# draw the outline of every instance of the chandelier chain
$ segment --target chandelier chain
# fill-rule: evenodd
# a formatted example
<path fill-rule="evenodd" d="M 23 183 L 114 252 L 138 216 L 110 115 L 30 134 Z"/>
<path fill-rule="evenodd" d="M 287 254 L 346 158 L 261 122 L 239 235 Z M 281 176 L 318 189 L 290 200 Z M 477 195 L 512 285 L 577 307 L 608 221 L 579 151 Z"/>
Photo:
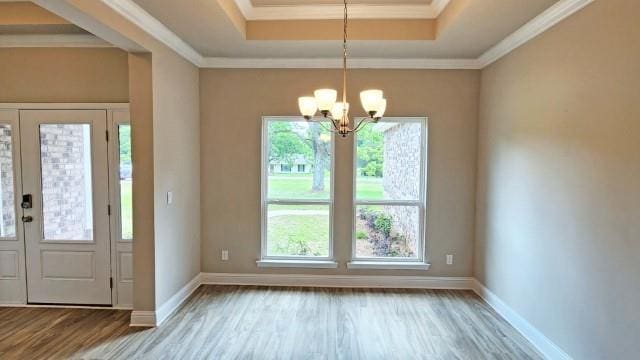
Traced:
<path fill-rule="evenodd" d="M 337 91 L 332 89 L 322 89 L 316 90 L 315 99 L 310 97 L 303 97 L 299 98 L 299 105 L 304 118 L 308 121 L 319 122 L 321 126 L 324 130 L 339 134 L 343 137 L 356 132 L 363 126 L 370 123 L 377 123 L 382 117 L 386 108 L 386 101 L 382 96 L 382 91 L 374 89 L 361 92 L 360 96 L 364 107 L 369 116 L 358 119 L 354 118 L 354 122 L 352 126 L 348 116 L 347 89 L 348 21 L 348 0 L 343 0 L 344 7 L 343 18 L 343 75 L 342 102 L 336 102 Z M 318 108 L 318 104 L 321 98 L 324 102 L 320 110 L 324 119 L 314 119 L 314 115 Z M 330 122 L 332 129 L 326 127 L 322 122 L 328 120 Z M 341 117 L 335 112 L 342 111 Z M 378 101 L 377 105 L 371 101 Z"/>
<path fill-rule="evenodd" d="M 344 0 L 344 9 L 343 32 L 343 92 L 342 96 L 343 108 L 343 119 L 347 119 L 346 97 L 347 85 L 347 35 L 348 17 L 347 0 Z"/>

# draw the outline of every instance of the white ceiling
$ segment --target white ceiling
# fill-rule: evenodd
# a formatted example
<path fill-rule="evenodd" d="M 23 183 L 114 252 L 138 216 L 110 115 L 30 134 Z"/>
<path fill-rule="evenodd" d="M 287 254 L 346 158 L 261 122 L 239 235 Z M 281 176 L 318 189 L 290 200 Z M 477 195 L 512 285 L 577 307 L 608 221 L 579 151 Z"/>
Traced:
<path fill-rule="evenodd" d="M 555 3 L 557 0 L 472 0 L 465 10 L 433 41 L 350 41 L 349 46 L 350 57 L 402 59 L 406 58 L 455 59 L 474 59 Z M 194 0 L 186 1 L 164 0 L 133 0 L 141 7 L 161 22 L 205 57 L 260 58 L 336 58 L 340 56 L 340 41 L 249 41 L 244 39 L 215 0 Z M 291 1 L 289 0 L 253 0 L 257 1 Z"/>

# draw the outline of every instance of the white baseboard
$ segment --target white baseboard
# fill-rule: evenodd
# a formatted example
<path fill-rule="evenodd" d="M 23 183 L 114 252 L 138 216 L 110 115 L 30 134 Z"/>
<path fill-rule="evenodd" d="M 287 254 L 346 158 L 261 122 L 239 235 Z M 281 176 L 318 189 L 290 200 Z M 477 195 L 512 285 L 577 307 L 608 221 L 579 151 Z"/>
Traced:
<path fill-rule="evenodd" d="M 31 304 L 15 302 L 8 303 L 0 303 L 0 307 L 9 307 L 32 308 L 54 308 L 77 309 L 83 309 L 106 310 L 132 310 L 132 307 L 128 306 L 115 306 L 81 305 L 76 305 L 54 304 Z"/>
<path fill-rule="evenodd" d="M 473 290 L 488 304 L 528 340 L 545 358 L 555 360 L 572 360 L 572 358 L 524 318 L 476 279 L 473 279 Z"/>
<path fill-rule="evenodd" d="M 436 289 L 472 289 L 474 279 L 470 277 L 434 277 L 412 276 L 394 276 L 320 275 L 276 274 L 251 274 L 229 273 L 201 273 L 201 284 L 224 285 L 248 285 L 281 286 L 320 287 L 374 288 L 413 288 Z"/>
<path fill-rule="evenodd" d="M 201 284 L 201 275 L 198 274 L 156 310 L 157 311 L 132 311 L 131 315 L 130 326 L 135 327 L 152 327 L 159 326 L 177 310 L 182 304 Z"/>
<path fill-rule="evenodd" d="M 132 327 L 156 327 L 156 311 L 137 311 L 135 310 L 131 312 L 130 325 Z"/>

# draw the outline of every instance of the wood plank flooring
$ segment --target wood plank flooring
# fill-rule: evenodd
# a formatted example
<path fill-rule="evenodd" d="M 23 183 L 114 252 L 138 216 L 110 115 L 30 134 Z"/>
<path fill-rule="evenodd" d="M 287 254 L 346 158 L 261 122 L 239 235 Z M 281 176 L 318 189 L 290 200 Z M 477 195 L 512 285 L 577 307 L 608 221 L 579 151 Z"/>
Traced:
<path fill-rule="evenodd" d="M 153 329 L 129 328 L 130 311 L 77 309 L 0 308 L 0 359 L 329 359 L 541 359 L 530 344 L 471 291 L 430 290 L 346 289 L 234 286 L 201 286 L 179 310 L 160 327 Z"/>

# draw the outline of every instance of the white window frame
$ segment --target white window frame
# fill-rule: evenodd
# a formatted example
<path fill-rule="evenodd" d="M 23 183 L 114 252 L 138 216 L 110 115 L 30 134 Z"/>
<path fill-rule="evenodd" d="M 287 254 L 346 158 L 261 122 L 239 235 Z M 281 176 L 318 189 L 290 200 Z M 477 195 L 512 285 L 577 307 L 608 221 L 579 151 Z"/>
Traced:
<path fill-rule="evenodd" d="M 333 240 L 334 226 L 333 216 L 334 212 L 335 172 L 335 137 L 332 131 L 330 134 L 331 138 L 330 181 L 330 190 L 329 199 L 325 200 L 307 199 L 288 199 L 284 198 L 272 199 L 268 199 L 268 176 L 269 170 L 267 145 L 269 140 L 268 137 L 268 126 L 269 122 L 277 121 L 288 122 L 305 122 L 304 118 L 297 116 L 262 116 L 261 157 L 261 258 L 257 262 L 258 266 L 263 267 L 300 267 L 323 268 L 334 268 L 338 266 L 334 259 L 334 244 Z M 327 256 L 269 256 L 268 251 L 267 236 L 268 232 L 267 215 L 268 205 L 327 205 L 329 208 L 329 247 Z"/>
<path fill-rule="evenodd" d="M 113 282 L 112 297 L 112 303 L 119 308 L 132 308 L 133 304 L 133 285 L 134 279 L 125 277 L 123 270 L 124 263 L 126 256 L 132 259 L 133 253 L 133 244 L 135 235 L 130 239 L 123 239 L 122 232 L 121 195 L 120 178 L 120 146 L 119 125 L 131 125 L 129 109 L 115 109 L 108 112 L 109 120 L 109 144 L 110 200 L 110 207 L 111 213 L 110 217 L 111 239 L 111 265 Z"/>
<path fill-rule="evenodd" d="M 353 195 L 352 218 L 352 250 L 351 261 L 346 265 L 351 269 L 399 269 L 428 270 L 429 265 L 426 261 L 427 193 L 428 143 L 428 117 L 385 117 L 379 122 L 389 122 L 402 123 L 412 122 L 421 124 L 421 159 L 420 182 L 419 186 L 420 192 L 418 200 L 357 200 L 358 157 L 357 150 L 357 132 L 353 140 Z M 419 234 L 420 238 L 417 244 L 417 258 L 389 257 L 356 257 L 356 226 L 357 206 L 372 206 L 379 205 L 416 206 L 419 210 L 419 217 L 420 223 Z"/>

